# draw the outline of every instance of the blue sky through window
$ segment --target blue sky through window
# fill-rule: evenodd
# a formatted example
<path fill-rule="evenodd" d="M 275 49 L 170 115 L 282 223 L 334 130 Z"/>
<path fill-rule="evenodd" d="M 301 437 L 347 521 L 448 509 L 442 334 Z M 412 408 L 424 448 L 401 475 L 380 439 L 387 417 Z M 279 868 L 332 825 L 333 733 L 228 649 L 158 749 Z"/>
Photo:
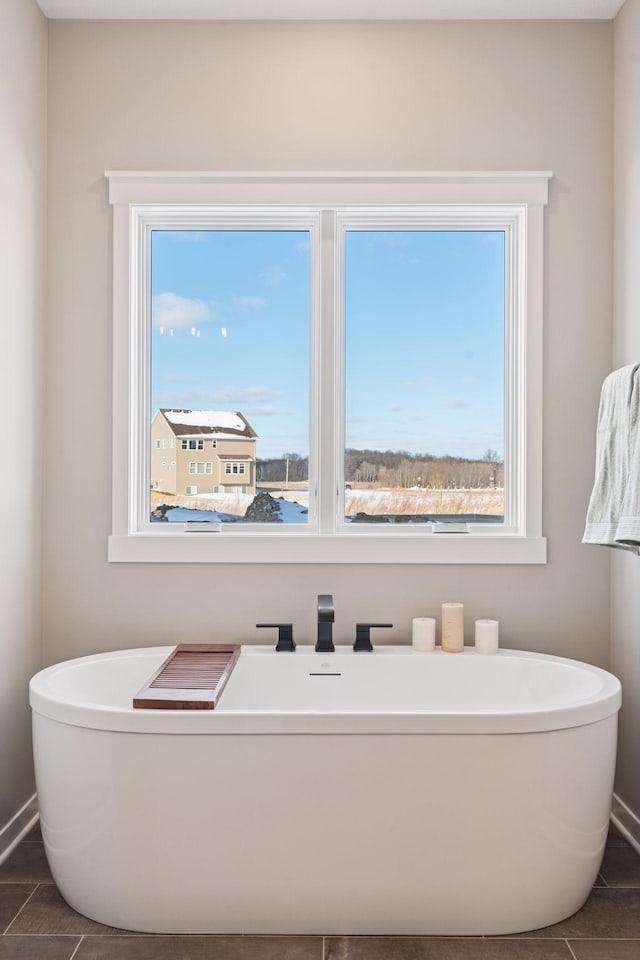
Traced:
<path fill-rule="evenodd" d="M 493 448 L 502 456 L 504 447 L 504 234 L 499 231 L 348 231 L 346 242 L 346 446 L 476 458 Z M 308 455 L 309 389 L 309 235 L 301 231 L 152 231 L 152 416 L 159 407 L 241 411 L 259 435 L 258 458 L 277 457 L 288 451 Z"/>
<path fill-rule="evenodd" d="M 309 235 L 302 231 L 152 231 L 152 416 L 159 407 L 240 411 L 258 433 L 258 457 L 276 457 L 285 452 L 309 453 Z"/>
<path fill-rule="evenodd" d="M 480 459 L 489 448 L 504 454 L 504 232 L 482 231 L 402 231 L 392 232 L 348 231 L 346 239 L 346 446 L 357 449 L 394 450 Z"/>

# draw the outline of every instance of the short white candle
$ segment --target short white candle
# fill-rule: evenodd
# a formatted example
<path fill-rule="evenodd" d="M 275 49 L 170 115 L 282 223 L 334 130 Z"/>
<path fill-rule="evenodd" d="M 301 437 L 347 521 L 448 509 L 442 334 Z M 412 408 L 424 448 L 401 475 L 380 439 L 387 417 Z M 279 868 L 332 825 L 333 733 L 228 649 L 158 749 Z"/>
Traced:
<path fill-rule="evenodd" d="M 475 651 L 482 654 L 493 654 L 497 652 L 499 647 L 499 622 L 495 620 L 484 619 L 475 621 Z"/>
<path fill-rule="evenodd" d="M 413 618 L 412 625 L 412 644 L 414 649 L 424 652 L 430 652 L 435 650 L 436 640 L 436 619 L 427 617 Z"/>

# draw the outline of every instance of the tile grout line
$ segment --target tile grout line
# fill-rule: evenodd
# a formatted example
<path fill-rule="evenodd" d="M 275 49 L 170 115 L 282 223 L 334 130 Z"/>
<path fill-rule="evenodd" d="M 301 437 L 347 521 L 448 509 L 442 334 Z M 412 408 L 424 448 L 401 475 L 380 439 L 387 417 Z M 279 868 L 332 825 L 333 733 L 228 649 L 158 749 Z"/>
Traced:
<path fill-rule="evenodd" d="M 15 921 L 28 903 L 37 891 L 40 885 L 38 882 L 34 888 L 34 889 L 26 900 L 22 905 L 3 932 L 3 936 L 6 935 L 10 927 Z"/>
<path fill-rule="evenodd" d="M 69 959 L 69 960 L 73 960 L 77 953 L 84 939 L 84 935 L 81 935 L 81 936 Z"/>
<path fill-rule="evenodd" d="M 565 942 L 570 953 L 572 960 L 576 960 L 576 957 L 574 951 L 573 951 L 568 939 L 566 938 L 565 937 Z"/>

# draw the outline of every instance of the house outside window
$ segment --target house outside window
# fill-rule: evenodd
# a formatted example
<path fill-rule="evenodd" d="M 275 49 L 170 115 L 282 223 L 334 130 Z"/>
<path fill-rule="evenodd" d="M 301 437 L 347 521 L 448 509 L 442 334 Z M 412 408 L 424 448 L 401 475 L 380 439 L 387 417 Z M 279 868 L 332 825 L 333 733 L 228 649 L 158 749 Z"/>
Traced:
<path fill-rule="evenodd" d="M 116 369 L 128 371 L 132 401 L 125 421 L 119 406 L 114 439 L 114 532 L 110 540 L 110 559 L 173 559 L 179 538 L 149 520 L 149 496 L 157 496 L 159 482 L 152 469 L 156 417 L 201 415 L 212 411 L 166 407 L 153 414 L 140 371 L 148 361 L 152 314 L 146 278 L 154 237 L 176 232 L 243 242 L 255 235 L 302 237 L 297 247 L 308 254 L 309 362 L 307 393 L 297 397 L 308 406 L 308 451 L 290 446 L 272 459 L 285 492 L 303 459 L 307 485 L 305 518 L 295 524 L 249 529 L 238 523 L 223 525 L 224 538 L 190 538 L 187 524 L 179 559 L 232 561 L 385 562 L 546 562 L 546 546 L 541 527 L 542 223 L 550 173 L 483 174 L 337 175 L 206 175 L 173 179 L 159 175 L 109 175 L 114 215 L 115 263 L 129 265 L 115 275 L 116 327 L 113 340 Z M 240 460 L 210 437 L 218 458 L 211 462 L 212 493 L 226 487 L 224 479 L 245 475 L 255 491 L 256 477 L 266 474 L 268 459 L 259 457 L 270 416 L 295 413 L 295 403 L 275 405 L 285 394 L 285 384 L 259 384 L 211 385 L 211 397 L 242 396 L 244 410 L 218 412 L 259 418 L 255 452 Z M 383 518 L 352 506 L 363 488 L 372 503 L 384 486 L 402 493 L 403 509 L 387 508 Z M 481 515 L 460 512 L 461 489 L 480 490 L 499 505 Z M 183 333 L 204 348 L 206 308 L 191 300 L 196 321 Z M 262 292 L 237 296 L 237 310 L 260 311 L 269 300 Z M 461 319 L 460 287 L 475 306 L 478 326 Z M 285 284 L 287 272 L 273 263 L 260 274 L 264 283 Z M 206 436 L 181 435 L 180 450 L 203 453 Z M 409 492 L 420 506 L 435 489 L 442 508 L 406 510 Z M 447 447 L 481 434 L 483 446 L 452 454 Z M 220 351 L 238 335 L 239 326 L 218 329 Z M 432 293 L 444 269 L 451 278 L 449 296 Z M 247 370 L 262 349 L 256 341 L 246 347 Z M 157 294 L 167 315 L 179 294 Z M 438 347 L 451 330 L 457 331 L 444 353 Z M 401 442 L 408 428 L 416 435 L 406 449 Z M 450 266 L 463 251 L 458 277 Z M 438 378 L 451 384 L 449 396 L 438 386 Z M 252 404 L 251 391 L 270 398 Z M 367 317 L 378 316 L 368 338 Z M 379 318 L 381 305 L 386 305 L 387 326 Z M 192 456 L 196 474 L 207 470 Z M 376 303 L 367 299 L 377 283 Z M 414 289 L 413 303 L 404 295 Z"/>
<path fill-rule="evenodd" d="M 219 487 L 225 483 L 225 464 L 234 455 L 243 457 L 242 472 L 251 482 L 246 485 L 245 493 L 249 501 L 256 494 L 255 479 L 255 469 L 257 436 L 252 426 L 240 412 L 162 408 L 155 413 L 151 425 L 152 448 L 150 465 L 151 507 L 155 509 L 162 504 L 169 506 L 174 503 L 179 506 L 179 498 L 189 476 L 197 475 L 202 478 L 198 488 L 201 495 L 217 493 Z M 156 437 L 181 439 L 176 448 L 176 459 L 169 462 L 159 460 L 155 453 L 157 445 Z M 216 455 L 212 461 L 208 439 L 215 433 Z M 196 431 L 203 436 L 197 438 L 189 437 Z"/>

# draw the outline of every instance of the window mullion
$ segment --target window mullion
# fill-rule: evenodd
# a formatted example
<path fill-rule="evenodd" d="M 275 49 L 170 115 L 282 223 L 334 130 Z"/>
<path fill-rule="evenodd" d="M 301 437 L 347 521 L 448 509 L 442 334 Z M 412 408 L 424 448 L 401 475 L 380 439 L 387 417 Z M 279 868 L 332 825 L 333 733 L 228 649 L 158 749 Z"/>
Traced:
<path fill-rule="evenodd" d="M 319 427 L 319 446 L 318 481 L 319 485 L 318 508 L 318 527 L 320 534 L 330 535 L 335 533 L 337 512 L 336 499 L 337 488 L 336 433 L 339 429 L 340 412 L 336 405 L 336 378 L 340 375 L 336 364 L 336 306 L 337 302 L 336 237 L 336 215 L 334 210 L 324 210 L 321 215 L 320 232 L 320 327 L 316 373 L 318 387 L 316 393 L 317 416 Z"/>

